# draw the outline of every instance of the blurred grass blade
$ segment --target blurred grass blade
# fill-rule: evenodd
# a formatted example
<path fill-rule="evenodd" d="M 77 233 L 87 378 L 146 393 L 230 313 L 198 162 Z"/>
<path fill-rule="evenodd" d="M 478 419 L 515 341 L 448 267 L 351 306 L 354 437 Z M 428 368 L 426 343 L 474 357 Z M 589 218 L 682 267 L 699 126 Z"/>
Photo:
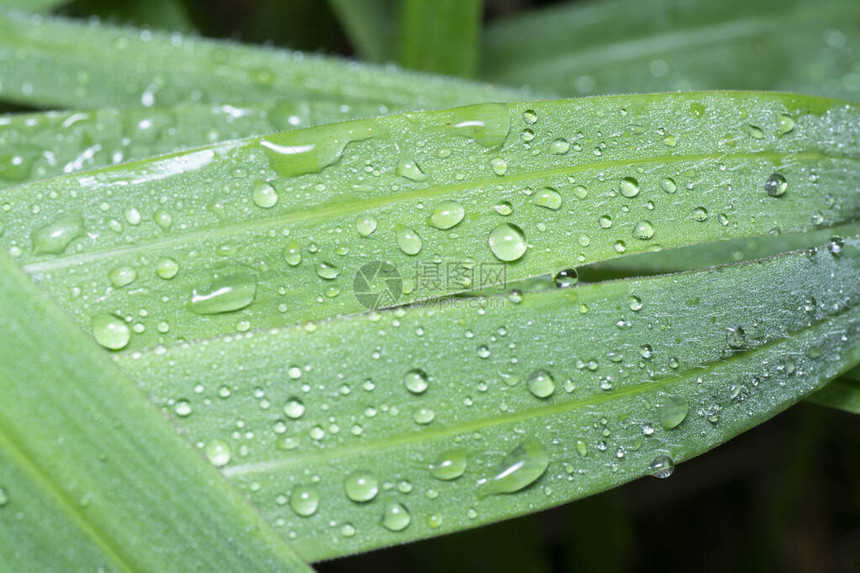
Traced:
<path fill-rule="evenodd" d="M 362 60 L 374 62 L 384 62 L 393 59 L 393 48 L 395 37 L 395 15 L 398 9 L 399 0 L 329 0 L 329 4 L 344 28 L 353 46 Z"/>
<path fill-rule="evenodd" d="M 132 350 L 159 344 L 337 316 L 485 287 L 500 289 L 505 283 L 563 271 L 618 256 L 712 241 L 827 228 L 858 219 L 858 108 L 830 100 L 774 94 L 713 93 L 617 97 L 507 105 L 491 104 L 328 125 L 259 138 L 227 142 L 149 160 L 17 186 L 4 191 L 1 245 L 88 330 L 98 331 L 119 320 L 124 336 L 104 345 Z M 372 261 L 385 261 L 404 284 L 391 301 L 352 295 L 368 288 L 356 274 Z M 793 124 L 788 134 L 782 126 L 787 117 Z"/>
<path fill-rule="evenodd" d="M 860 3 L 855 0 L 766 0 L 751 2 L 744 0 L 652 0 L 613 0 L 562 5 L 504 20 L 489 27 L 485 36 L 483 76 L 486 80 L 552 90 L 565 96 L 619 93 L 643 93 L 674 90 L 743 89 L 793 91 L 860 101 Z"/>
<path fill-rule="evenodd" d="M 326 100 L 298 101 L 281 101 L 228 105 L 204 104 L 182 104 L 174 106 L 162 106 L 13 114 L 0 117 L 0 188 L 35 180 L 173 152 L 215 142 L 252 136 L 380 114 L 385 108 L 375 104 L 354 103 L 350 105 Z"/>
<path fill-rule="evenodd" d="M 0 257 L 0 311 L 3 317 L 3 334 L 0 349 L 0 388 L 4 401 L 0 413 L 0 548 L 4 570 L 20 572 L 77 571 L 302 571 L 309 570 L 239 494 L 216 474 L 139 391 L 3 253 Z"/>
<path fill-rule="evenodd" d="M 484 101 L 508 101 L 521 98 L 521 92 L 412 72 L 393 73 L 390 69 L 319 56 L 151 31 L 146 31 L 54 18 L 44 18 L 0 11 L 0 58 L 3 68 L 0 100 L 38 106 L 86 107 L 171 104 L 191 101 L 225 103 L 287 99 L 335 99 L 341 103 L 360 102 L 384 104 L 396 109 L 446 106 Z"/>
<path fill-rule="evenodd" d="M 479 42 L 483 12 L 483 0 L 402 0 L 400 12 L 399 45 L 398 63 L 407 68 L 457 76 L 474 77 L 477 68 L 479 55 Z"/>
<path fill-rule="evenodd" d="M 36 13 L 45 12 L 52 10 L 69 2 L 69 0 L 0 0 L 0 8 L 5 9 L 23 10 Z"/>
<path fill-rule="evenodd" d="M 113 0 L 75 0 L 71 7 L 75 13 L 90 16 L 94 16 L 111 22 L 164 30 L 174 32 L 191 33 L 195 31 L 195 27 L 182 0 L 126 0 L 122 2 L 117 2 Z"/>
<path fill-rule="evenodd" d="M 812 395 L 809 400 L 817 404 L 834 408 L 856 414 L 860 414 L 860 382 L 855 377 L 847 376 L 843 376 L 831 382 L 825 387 Z"/>
<path fill-rule="evenodd" d="M 603 283 L 508 297 L 450 300 L 239 335 L 201 340 L 118 356 L 119 364 L 167 408 L 190 437 L 203 448 L 272 523 L 280 523 L 303 558 L 317 560 L 460 530 L 530 512 L 595 493 L 647 474 L 669 475 L 674 464 L 699 454 L 775 415 L 860 361 L 860 239 L 852 237 L 837 254 L 828 245 L 770 259 L 691 273 Z M 804 302 L 812 297 L 820 303 L 810 310 Z"/>

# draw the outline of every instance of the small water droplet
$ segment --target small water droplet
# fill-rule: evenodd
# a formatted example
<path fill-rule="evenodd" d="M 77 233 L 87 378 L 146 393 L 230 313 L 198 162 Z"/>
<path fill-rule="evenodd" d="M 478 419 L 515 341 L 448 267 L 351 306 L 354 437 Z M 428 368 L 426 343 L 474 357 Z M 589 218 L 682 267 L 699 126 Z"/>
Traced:
<path fill-rule="evenodd" d="M 530 392 L 535 396 L 542 399 L 550 396 L 554 393 L 555 387 L 555 383 L 553 378 L 550 373 L 545 370 L 539 369 L 530 374 L 527 381 L 527 386 Z"/>
<path fill-rule="evenodd" d="M 431 409 L 425 407 L 421 407 L 416 410 L 413 414 L 413 420 L 419 424 L 424 425 L 432 423 L 435 418 L 435 412 Z"/>
<path fill-rule="evenodd" d="M 400 225 L 395 228 L 395 235 L 398 246 L 403 253 L 411 256 L 416 255 L 422 250 L 422 242 L 421 238 L 415 230 L 410 227 Z"/>
<path fill-rule="evenodd" d="M 408 527 L 411 521 L 411 516 L 407 509 L 402 504 L 395 502 L 389 502 L 384 508 L 381 522 L 383 526 L 391 531 L 401 531 Z"/>
<path fill-rule="evenodd" d="M 634 226 L 633 231 L 633 236 L 638 239 L 643 240 L 647 240 L 653 237 L 654 233 L 654 229 L 652 224 L 646 220 L 637 222 Z"/>
<path fill-rule="evenodd" d="M 508 108 L 505 104 L 491 103 L 461 107 L 451 110 L 452 119 L 448 126 L 449 132 L 457 136 L 467 137 L 475 140 L 481 146 L 490 149 L 501 146 L 509 133 L 511 120 Z"/>
<path fill-rule="evenodd" d="M 667 177 L 667 178 L 662 179 L 660 184 L 663 191 L 669 194 L 673 194 L 676 192 L 677 188 L 676 182 L 672 179 Z"/>
<path fill-rule="evenodd" d="M 662 394 L 656 408 L 660 422 L 663 428 L 668 430 L 677 427 L 686 418 L 689 408 L 689 403 L 686 397 L 679 395 Z"/>
<path fill-rule="evenodd" d="M 93 336 L 100 346 L 113 350 L 119 350 L 128 345 L 132 333 L 124 320 L 112 314 L 103 313 L 95 315 L 92 319 Z"/>
<path fill-rule="evenodd" d="M 291 493 L 289 502 L 290 506 L 297 515 L 304 517 L 308 517 L 312 515 L 317 511 L 320 501 L 320 495 L 318 489 L 313 485 L 305 484 L 307 485 L 299 485 L 294 488 Z"/>
<path fill-rule="evenodd" d="M 561 207 L 562 201 L 561 195 L 554 189 L 549 187 L 545 187 L 537 192 L 534 196 L 532 200 L 536 205 L 552 210 L 557 210 Z"/>
<path fill-rule="evenodd" d="M 232 452 L 230 447 L 224 440 L 216 439 L 209 442 L 205 447 L 204 452 L 208 460 L 216 467 L 222 467 L 228 464 L 232 457 Z"/>
<path fill-rule="evenodd" d="M 691 217 L 698 222 L 703 222 L 707 221 L 708 217 L 708 213 L 706 209 L 702 207 L 698 207 L 693 209 L 691 213 Z"/>
<path fill-rule="evenodd" d="M 581 457 L 586 457 L 588 453 L 588 447 L 584 440 L 578 439 L 575 444 L 576 449 L 578 453 Z"/>
<path fill-rule="evenodd" d="M 438 204 L 434 209 L 430 217 L 430 222 L 432 226 L 438 229 L 445 230 L 452 228 L 461 222 L 464 217 L 465 213 L 463 206 L 456 202 L 448 200 Z"/>
<path fill-rule="evenodd" d="M 4 487 L 0 486 L 0 508 L 7 506 L 10 502 L 10 497 L 8 493 Z"/>
<path fill-rule="evenodd" d="M 339 275 L 340 271 L 336 266 L 330 263 L 326 262 L 320 262 L 316 268 L 316 272 L 319 277 L 328 280 L 332 280 L 336 279 Z"/>
<path fill-rule="evenodd" d="M 740 326 L 732 326 L 726 328 L 726 343 L 730 348 L 739 349 L 746 347 L 746 335 L 744 329 Z"/>
<path fill-rule="evenodd" d="M 557 155 L 562 155 L 566 154 L 569 150 L 570 144 L 567 140 L 563 139 L 557 139 L 550 144 L 549 149 L 550 153 Z"/>
<path fill-rule="evenodd" d="M 772 173 L 765 182 L 764 187 L 767 194 L 772 197 L 778 197 L 784 194 L 788 187 L 788 183 L 785 177 L 779 173 Z"/>
<path fill-rule="evenodd" d="M 654 458 L 650 464 L 648 470 L 651 475 L 656 478 L 663 479 L 670 477 L 674 470 L 674 462 L 669 456 L 661 455 Z"/>
<path fill-rule="evenodd" d="M 532 125 L 537 122 L 538 116 L 534 110 L 529 109 L 523 112 L 523 119 L 527 125 Z"/>
<path fill-rule="evenodd" d="M 375 475 L 367 471 L 355 471 L 347 476 L 344 482 L 345 493 L 350 500 L 357 502 L 366 502 L 375 498 L 379 490 L 379 482 Z"/>
<path fill-rule="evenodd" d="M 271 184 L 262 182 L 255 187 L 253 194 L 253 201 L 258 207 L 267 209 L 276 205 L 279 199 L 277 192 Z"/>
<path fill-rule="evenodd" d="M 377 229 L 377 221 L 372 215 L 361 215 L 356 219 L 355 226 L 358 233 L 362 236 L 366 237 L 372 234 Z"/>
<path fill-rule="evenodd" d="M 288 399 L 283 408 L 284 413 L 291 419 L 297 419 L 302 417 L 306 409 L 306 408 L 302 401 L 294 397 L 289 399 Z"/>
<path fill-rule="evenodd" d="M 404 386 L 411 392 L 415 394 L 420 394 L 425 392 L 429 385 L 427 375 L 423 370 L 417 369 L 413 369 L 406 373 L 403 380 Z"/>
<path fill-rule="evenodd" d="M 499 157 L 495 157 L 490 161 L 491 167 L 494 173 L 498 176 L 502 176 L 506 174 L 508 166 L 505 160 Z"/>
<path fill-rule="evenodd" d="M 291 240 L 284 248 L 282 253 L 286 262 L 291 266 L 296 266 L 300 264 L 302 260 L 301 247 L 297 242 Z"/>
<path fill-rule="evenodd" d="M 197 314 L 203 315 L 225 313 L 242 309 L 250 305 L 256 296 L 257 282 L 254 276 L 248 273 L 241 272 L 224 276 L 215 276 L 211 284 L 203 289 L 193 291 L 191 299 L 186 305 L 188 309 Z"/>
<path fill-rule="evenodd" d="M 745 129 L 746 133 L 751 137 L 755 139 L 760 140 L 764 138 L 764 133 L 762 129 L 756 126 L 752 125 L 747 125 Z"/>
<path fill-rule="evenodd" d="M 625 177 L 621 179 L 619 190 L 622 196 L 629 198 L 632 198 L 638 195 L 640 191 L 640 187 L 638 182 L 635 178 L 631 177 Z"/>
<path fill-rule="evenodd" d="M 488 241 L 491 251 L 498 259 L 506 262 L 510 262 L 518 260 L 525 254 L 527 247 L 523 231 L 518 227 L 512 224 L 504 223 L 499 225 L 490 233 Z"/>
<path fill-rule="evenodd" d="M 789 133 L 794 130 L 796 124 L 795 120 L 791 117 L 783 114 L 779 117 L 778 122 L 778 133 L 781 135 L 785 135 Z"/>
<path fill-rule="evenodd" d="M 413 181 L 419 182 L 427 179 L 427 176 L 418 164 L 411 160 L 403 159 L 398 165 L 396 169 L 397 174 Z"/>
<path fill-rule="evenodd" d="M 464 474 L 467 463 L 467 459 L 465 451 L 460 449 L 446 451 L 440 454 L 429 468 L 431 476 L 437 479 L 447 481 L 456 479 L 460 477 Z"/>
<path fill-rule="evenodd" d="M 128 266 L 121 266 L 111 271 L 109 278 L 112 285 L 116 288 L 120 288 L 130 284 L 136 280 L 137 274 L 133 268 Z"/>
<path fill-rule="evenodd" d="M 180 400 L 175 403 L 174 407 L 174 411 L 177 416 L 181 417 L 185 417 L 189 416 L 192 412 L 192 408 L 191 403 L 187 400 Z"/>
<path fill-rule="evenodd" d="M 161 278 L 167 280 L 174 278 L 177 274 L 179 270 L 179 265 L 173 258 L 163 257 L 158 260 L 156 264 L 156 274 Z"/>
<path fill-rule="evenodd" d="M 548 467 L 549 457 L 543 445 L 537 440 L 533 438 L 528 438 L 506 456 L 492 477 L 483 479 L 478 482 L 478 494 L 480 498 L 489 495 L 517 492 L 533 483 L 542 476 Z"/>
<path fill-rule="evenodd" d="M 511 214 L 513 210 L 512 205 L 506 201 L 502 201 L 494 206 L 494 210 L 500 215 L 507 216 Z"/>
<path fill-rule="evenodd" d="M 578 280 L 578 272 L 574 269 L 570 268 L 561 271 L 556 274 L 553 280 L 557 288 L 568 288 L 576 285 Z"/>

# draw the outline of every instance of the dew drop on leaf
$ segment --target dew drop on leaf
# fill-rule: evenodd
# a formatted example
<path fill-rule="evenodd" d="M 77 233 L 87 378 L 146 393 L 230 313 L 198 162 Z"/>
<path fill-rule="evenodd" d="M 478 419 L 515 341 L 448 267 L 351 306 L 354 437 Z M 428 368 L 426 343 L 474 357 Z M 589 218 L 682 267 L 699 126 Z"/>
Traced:
<path fill-rule="evenodd" d="M 400 249 L 404 254 L 412 256 L 416 255 L 422 250 L 422 239 L 415 230 L 410 227 L 400 225 L 395 228 L 395 236 L 397 244 Z"/>
<path fill-rule="evenodd" d="M 111 271 L 109 278 L 112 285 L 116 288 L 120 288 L 129 285 L 136 279 L 137 275 L 136 271 L 132 268 L 128 266 L 121 266 Z"/>
<path fill-rule="evenodd" d="M 654 234 L 654 228 L 652 224 L 646 220 L 637 222 L 634 226 L 633 231 L 633 236 L 637 239 L 643 240 L 647 240 L 652 238 Z"/>
<path fill-rule="evenodd" d="M 649 473 L 654 477 L 661 479 L 667 478 L 671 476 L 674 470 L 674 462 L 669 456 L 661 455 L 653 459 L 648 468 Z"/>
<path fill-rule="evenodd" d="M 92 319 L 93 336 L 100 346 L 113 350 L 119 350 L 128 345 L 132 333 L 124 320 L 112 314 L 103 313 L 95 315 Z"/>
<path fill-rule="evenodd" d="M 156 264 L 156 274 L 161 278 L 167 280 L 174 278 L 179 270 L 179 265 L 173 258 L 163 257 L 158 260 Z"/>
<path fill-rule="evenodd" d="M 222 467 L 228 464 L 232 457 L 232 452 L 228 444 L 222 440 L 216 439 L 209 442 L 204 448 L 204 452 L 208 460 L 217 467 Z"/>
<path fill-rule="evenodd" d="M 430 222 L 432 226 L 438 229 L 445 230 L 452 228 L 462 221 L 465 215 L 465 211 L 462 205 L 454 201 L 444 201 L 435 207 L 430 217 Z"/>
<path fill-rule="evenodd" d="M 428 381 L 426 373 L 419 369 L 414 369 L 406 373 L 403 380 L 404 385 L 408 390 L 414 394 L 420 394 L 425 392 L 428 387 Z"/>
<path fill-rule="evenodd" d="M 372 234 L 377 229 L 377 221 L 372 215 L 360 215 L 356 220 L 355 225 L 357 232 L 362 236 L 366 237 Z"/>
<path fill-rule="evenodd" d="M 253 194 L 253 201 L 258 207 L 267 209 L 276 205 L 279 199 L 277 192 L 271 184 L 262 182 L 255 187 Z"/>
<path fill-rule="evenodd" d="M 77 218 L 64 218 L 34 231 L 31 235 L 32 244 L 34 253 L 38 255 L 43 254 L 62 254 L 73 240 L 84 235 L 84 229 L 82 221 Z"/>
<path fill-rule="evenodd" d="M 625 177 L 621 179 L 619 190 L 622 196 L 629 198 L 633 198 L 639 194 L 640 190 L 639 182 L 635 178 L 631 177 Z"/>
<path fill-rule="evenodd" d="M 478 482 L 478 497 L 484 497 L 488 495 L 511 493 L 519 491 L 536 481 L 546 471 L 549 461 L 548 455 L 543 445 L 534 438 L 528 438 L 507 455 L 491 477 L 483 479 Z"/>
<path fill-rule="evenodd" d="M 465 451 L 460 449 L 456 449 L 441 453 L 430 466 L 430 472 L 431 476 L 437 479 L 447 481 L 456 479 L 460 477 L 464 474 L 467 464 L 467 460 Z"/>
<path fill-rule="evenodd" d="M 308 517 L 312 515 L 317 511 L 320 501 L 320 495 L 318 489 L 313 485 L 298 485 L 291 491 L 289 502 L 290 506 L 297 515 L 304 517 Z"/>
<path fill-rule="evenodd" d="M 210 284 L 203 288 L 193 290 L 191 300 L 185 305 L 190 311 L 203 315 L 216 314 L 235 311 L 249 306 L 254 300 L 256 294 L 257 284 L 256 278 L 248 273 L 242 272 L 225 276 L 216 276 Z"/>
<path fill-rule="evenodd" d="M 506 262 L 510 262 L 518 260 L 525 254 L 527 247 L 523 231 L 515 225 L 504 223 L 499 225 L 490 233 L 488 241 L 491 251 L 498 259 Z"/>
<path fill-rule="evenodd" d="M 570 268 L 558 272 L 553 278 L 555 286 L 559 288 L 568 288 L 576 285 L 578 281 L 578 272 L 574 269 Z"/>
<path fill-rule="evenodd" d="M 773 173 L 766 179 L 764 186 L 765 192 L 772 197 L 778 197 L 784 194 L 788 186 L 786 178 L 781 173 Z"/>
<path fill-rule="evenodd" d="M 287 264 L 291 266 L 296 266 L 300 264 L 302 260 L 301 247 L 297 242 L 291 240 L 284 248 L 282 253 Z"/>
<path fill-rule="evenodd" d="M 350 500 L 357 502 L 366 502 L 375 498 L 379 490 L 379 483 L 377 477 L 372 473 L 365 471 L 355 471 L 347 476 L 344 482 L 344 489 L 347 496 Z"/>
<path fill-rule="evenodd" d="M 302 401 L 295 397 L 287 400 L 283 408 L 284 412 L 288 417 L 292 419 L 296 419 L 301 418 L 304 413 L 306 408 Z"/>
<path fill-rule="evenodd" d="M 660 422 L 663 428 L 668 430 L 677 427 L 686 418 L 689 408 L 689 403 L 686 397 L 679 395 L 662 394 L 656 408 Z"/>
<path fill-rule="evenodd" d="M 555 382 L 550 373 L 545 370 L 539 369 L 530 374 L 527 381 L 527 386 L 530 392 L 535 396 L 542 399 L 550 396 L 554 393 L 555 387 Z"/>
<path fill-rule="evenodd" d="M 557 210 L 561 207 L 562 201 L 561 195 L 554 188 L 546 187 L 537 192 L 532 199 L 533 203 L 539 206 L 552 210 Z"/>
<path fill-rule="evenodd" d="M 319 277 L 328 280 L 332 280 L 336 279 L 339 275 L 340 271 L 336 266 L 330 263 L 326 262 L 322 262 L 317 265 L 316 272 Z"/>
<path fill-rule="evenodd" d="M 407 509 L 402 504 L 395 502 L 390 502 L 384 507 L 381 522 L 383 526 L 391 531 L 401 531 L 408 527 L 411 521 L 411 516 Z"/>

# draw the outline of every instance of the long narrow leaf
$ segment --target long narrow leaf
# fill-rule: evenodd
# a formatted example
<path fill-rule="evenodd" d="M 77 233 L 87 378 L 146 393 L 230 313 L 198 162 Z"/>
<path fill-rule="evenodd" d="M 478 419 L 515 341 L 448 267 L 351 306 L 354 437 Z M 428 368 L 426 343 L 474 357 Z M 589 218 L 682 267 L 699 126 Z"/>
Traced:
<path fill-rule="evenodd" d="M 519 16 L 491 25 L 486 34 L 483 78 L 502 83 L 529 84 L 538 89 L 554 90 L 565 96 L 700 89 L 748 89 L 785 90 L 860 100 L 860 4 L 854 0 L 758 0 L 723 0 L 717 3 L 710 0 L 611 0 L 598 2 L 573 3 Z"/>
<path fill-rule="evenodd" d="M 222 103 L 279 99 L 298 99 L 335 98 L 346 103 L 353 101 L 385 104 L 394 109 L 432 107 L 489 101 L 509 101 L 522 96 L 516 91 L 411 72 L 392 73 L 390 69 L 290 51 L 244 46 L 233 43 L 53 18 L 44 18 L 0 11 L 0 60 L 3 72 L 0 93 L 1 100 L 32 105 L 82 107 L 170 104 L 195 101 Z"/>
<path fill-rule="evenodd" d="M 481 27 L 483 2 L 479 0 L 403 0 L 400 15 L 398 63 L 407 68 L 467 77 L 475 76 L 479 57 L 479 40 Z"/>
<path fill-rule="evenodd" d="M 329 4 L 337 16 L 362 60 L 376 62 L 383 62 L 393 59 L 393 48 L 395 37 L 395 26 L 396 20 L 394 16 L 398 8 L 399 0 L 329 0 Z"/>
<path fill-rule="evenodd" d="M 223 143 L 156 159 L 6 189 L 0 243 L 90 331 L 120 330 L 119 339 L 103 340 L 109 348 L 130 350 L 176 341 L 335 316 L 549 274 L 620 255 L 718 240 L 823 228 L 856 220 L 859 208 L 857 108 L 835 101 L 774 94 L 722 94 L 716 93 L 591 99 L 511 105 L 494 104 L 336 124 L 254 139 Z M 355 273 L 373 260 L 391 263 L 404 283 L 391 299 L 369 299 L 352 293 L 369 289 Z M 784 134 L 785 117 L 795 126 Z"/>
<path fill-rule="evenodd" d="M 308 569 L 256 512 L 175 431 L 145 397 L 53 303 L 4 254 L 0 256 L 0 313 L 4 317 L 0 350 L 0 392 L 4 398 L 0 412 L 0 551 L 3 570 L 16 572 L 83 571 L 303 571 Z"/>
<path fill-rule="evenodd" d="M 316 560 L 459 530 L 579 498 L 650 473 L 667 476 L 675 463 L 688 459 L 771 417 L 860 360 L 860 240 L 853 238 L 837 253 L 830 245 L 769 260 L 687 274 L 588 285 L 508 298 L 464 299 L 329 320 L 313 324 L 197 341 L 118 357 L 121 365 L 174 414 L 176 420 L 271 521 L 281 526 L 304 558 Z"/>

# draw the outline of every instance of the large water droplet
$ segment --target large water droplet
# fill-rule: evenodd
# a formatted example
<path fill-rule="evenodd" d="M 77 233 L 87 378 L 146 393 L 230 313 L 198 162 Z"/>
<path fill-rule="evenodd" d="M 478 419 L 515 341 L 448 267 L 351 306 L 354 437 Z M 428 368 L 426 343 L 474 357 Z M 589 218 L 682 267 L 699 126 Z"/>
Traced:
<path fill-rule="evenodd" d="M 481 104 L 457 108 L 451 111 L 452 117 L 450 122 L 446 124 L 448 131 L 454 135 L 472 138 L 484 148 L 495 148 L 500 146 L 506 138 L 510 129 L 510 113 L 507 106 L 503 104 L 492 104 Z"/>
<path fill-rule="evenodd" d="M 773 197 L 778 197 L 784 194 L 787 189 L 788 185 L 786 178 L 781 173 L 772 173 L 765 182 L 764 187 L 767 194 Z"/>
<path fill-rule="evenodd" d="M 460 477 L 464 474 L 467 463 L 466 451 L 459 449 L 442 452 L 430 466 L 430 472 L 431 476 L 437 479 L 446 481 L 456 479 Z"/>
<path fill-rule="evenodd" d="M 357 471 L 348 475 L 344 482 L 344 487 L 347 497 L 353 501 L 358 502 L 366 502 L 375 498 L 379 490 L 379 482 L 375 475 L 366 471 Z"/>
<path fill-rule="evenodd" d="M 301 417 L 304 413 L 306 408 L 302 401 L 297 398 L 293 397 L 293 398 L 288 399 L 283 408 L 284 412 L 289 418 L 293 419 L 297 419 Z"/>
<path fill-rule="evenodd" d="M 209 442 L 205 447 L 204 452 L 208 460 L 217 467 L 222 467 L 228 464 L 232 457 L 232 453 L 228 444 L 222 440 L 216 439 Z"/>
<path fill-rule="evenodd" d="M 326 262 L 322 262 L 317 265 L 316 272 L 319 277 L 328 280 L 332 280 L 336 279 L 339 275 L 340 271 L 336 266 L 330 263 Z"/>
<path fill-rule="evenodd" d="M 302 260 L 301 247 L 297 242 L 292 241 L 284 247 L 282 255 L 289 266 L 296 266 L 300 264 Z"/>
<path fill-rule="evenodd" d="M 406 159 L 402 159 L 399 163 L 396 169 L 397 174 L 410 180 L 418 182 L 426 180 L 427 176 L 418 164 L 412 160 Z"/>
<path fill-rule="evenodd" d="M 356 219 L 355 226 L 358 233 L 362 236 L 369 236 L 377 229 L 377 221 L 372 215 L 361 215 Z"/>
<path fill-rule="evenodd" d="M 674 470 L 674 462 L 669 456 L 661 455 L 654 458 L 650 464 L 648 470 L 652 476 L 660 479 L 664 479 L 670 477 Z"/>
<path fill-rule="evenodd" d="M 279 197 L 275 189 L 269 183 L 261 182 L 255 188 L 253 194 L 253 202 L 259 207 L 268 209 L 277 204 Z"/>
<path fill-rule="evenodd" d="M 320 501 L 320 495 L 318 489 L 313 485 L 298 485 L 292 490 L 289 501 L 290 506 L 296 514 L 303 517 L 307 517 L 312 515 L 317 511 Z"/>
<path fill-rule="evenodd" d="M 511 493 L 519 491 L 536 481 L 546 471 L 549 461 L 548 455 L 542 444 L 534 438 L 528 438 L 521 444 L 507 455 L 492 477 L 480 480 L 478 484 L 478 493 L 479 497 L 496 494 Z"/>
<path fill-rule="evenodd" d="M 422 242 L 421 238 L 415 230 L 410 227 L 400 225 L 395 228 L 396 243 L 403 253 L 411 256 L 416 255 L 422 250 Z"/>
<path fill-rule="evenodd" d="M 656 407 L 658 416 L 661 424 L 663 428 L 668 430 L 676 427 L 686 418 L 689 408 L 689 403 L 686 397 L 679 395 L 662 394 Z"/>
<path fill-rule="evenodd" d="M 121 266 L 111 271 L 109 278 L 112 285 L 116 288 L 120 288 L 128 285 L 135 281 L 137 274 L 133 268 L 128 266 Z"/>
<path fill-rule="evenodd" d="M 34 253 L 38 255 L 43 254 L 62 254 L 73 240 L 84 234 L 84 229 L 82 221 L 78 218 L 64 218 L 54 222 L 35 231 L 31 235 L 31 239 Z"/>
<path fill-rule="evenodd" d="M 555 387 L 555 383 L 553 378 L 550 373 L 545 370 L 540 369 L 531 373 L 528 378 L 527 385 L 530 392 L 535 396 L 542 399 L 550 396 L 554 393 Z"/>
<path fill-rule="evenodd" d="M 620 183 L 619 190 L 622 196 L 629 198 L 632 198 L 638 195 L 640 191 L 640 187 L 638 182 L 635 178 L 631 177 L 623 177 Z"/>
<path fill-rule="evenodd" d="M 637 222 L 634 226 L 633 231 L 633 236 L 638 239 L 642 240 L 646 240 L 652 238 L 654 234 L 654 230 L 653 225 L 648 221 L 645 220 Z"/>
<path fill-rule="evenodd" d="M 439 229 L 446 230 L 452 228 L 462 221 L 465 215 L 465 211 L 462 205 L 454 201 L 444 201 L 435 207 L 433 212 L 430 217 L 430 221 L 431 225 Z"/>
<path fill-rule="evenodd" d="M 578 272 L 574 269 L 566 269 L 559 272 L 554 276 L 554 282 L 557 287 L 562 288 L 569 288 L 576 285 L 578 281 Z"/>
<path fill-rule="evenodd" d="M 384 508 L 381 522 L 384 527 L 392 531 L 402 531 L 411 523 L 411 517 L 409 512 L 402 504 L 395 502 L 390 502 Z"/>
<path fill-rule="evenodd" d="M 283 177 L 292 177 L 310 173 L 316 173 L 339 160 L 348 142 L 364 140 L 374 136 L 374 129 L 371 125 L 342 124 L 319 127 L 313 131 L 284 132 L 265 137 L 260 142 L 266 153 L 274 170 Z"/>
<path fill-rule="evenodd" d="M 405 387 L 411 392 L 415 394 L 420 394 L 426 391 L 428 387 L 428 379 L 426 373 L 419 369 L 414 369 L 406 373 L 403 380 Z"/>
<path fill-rule="evenodd" d="M 532 200 L 536 205 L 552 210 L 557 210 L 561 207 L 562 201 L 561 195 L 553 188 L 546 187 L 538 191 L 534 196 Z"/>
<path fill-rule="evenodd" d="M 191 299 L 186 305 L 188 309 L 197 314 L 206 315 L 236 311 L 249 306 L 254 300 L 258 283 L 253 275 L 243 272 L 224 276 L 216 276 L 211 284 L 203 289 L 193 291 Z"/>
<path fill-rule="evenodd" d="M 119 350 L 128 345 L 131 336 L 131 332 L 125 321 L 115 315 L 103 313 L 96 315 L 92 318 L 93 335 L 96 341 L 103 347 L 113 350 Z"/>
<path fill-rule="evenodd" d="M 179 264 L 174 259 L 167 257 L 163 257 L 158 260 L 156 264 L 156 273 L 161 279 L 169 280 L 175 277 L 179 270 Z"/>
<path fill-rule="evenodd" d="M 488 241 L 492 253 L 499 259 L 506 262 L 514 261 L 520 259 L 525 253 L 527 249 L 524 233 L 520 228 L 512 224 L 504 223 L 499 225 L 490 233 Z"/>

